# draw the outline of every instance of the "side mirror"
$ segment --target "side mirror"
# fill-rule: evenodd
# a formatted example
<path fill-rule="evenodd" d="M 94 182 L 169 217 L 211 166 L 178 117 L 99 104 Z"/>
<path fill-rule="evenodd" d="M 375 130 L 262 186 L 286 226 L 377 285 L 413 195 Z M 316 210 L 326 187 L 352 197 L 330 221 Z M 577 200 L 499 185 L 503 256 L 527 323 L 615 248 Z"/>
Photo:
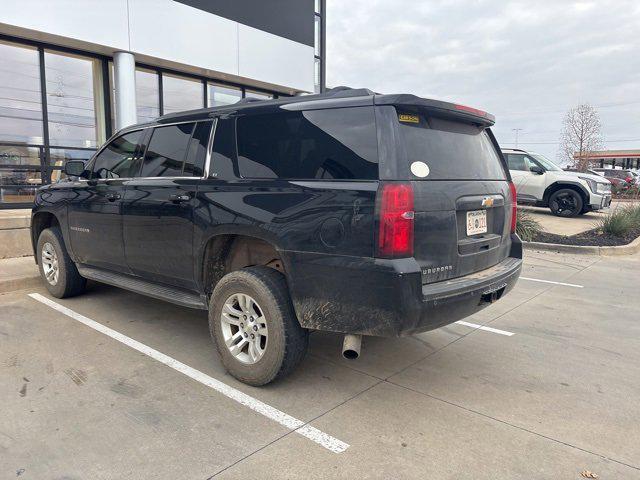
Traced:
<path fill-rule="evenodd" d="M 545 170 L 541 167 L 537 165 L 535 165 L 530 167 L 530 171 L 535 174 L 537 175 L 541 175 L 545 173 Z"/>
<path fill-rule="evenodd" d="M 78 177 L 86 177 L 85 170 L 85 162 L 81 160 L 70 160 L 65 163 L 64 171 L 67 176 Z"/>

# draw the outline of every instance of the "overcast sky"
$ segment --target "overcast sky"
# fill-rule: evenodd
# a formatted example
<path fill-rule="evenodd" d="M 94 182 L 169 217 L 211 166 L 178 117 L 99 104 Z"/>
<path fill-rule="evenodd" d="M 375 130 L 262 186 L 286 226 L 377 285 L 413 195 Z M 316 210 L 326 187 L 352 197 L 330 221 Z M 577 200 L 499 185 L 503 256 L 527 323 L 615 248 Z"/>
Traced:
<path fill-rule="evenodd" d="M 600 112 L 606 149 L 640 148 L 640 1 L 524 1 L 483 0 L 475 1 L 450 0 L 440 1 L 416 0 L 327 0 L 327 86 L 344 85 L 369 88 L 382 93 L 412 93 L 420 96 L 451 100 L 489 111 L 496 116 L 495 132 L 502 146 L 514 147 L 515 128 L 520 128 L 519 147 L 543 153 L 555 161 L 563 115 L 568 108 L 588 101 Z"/>

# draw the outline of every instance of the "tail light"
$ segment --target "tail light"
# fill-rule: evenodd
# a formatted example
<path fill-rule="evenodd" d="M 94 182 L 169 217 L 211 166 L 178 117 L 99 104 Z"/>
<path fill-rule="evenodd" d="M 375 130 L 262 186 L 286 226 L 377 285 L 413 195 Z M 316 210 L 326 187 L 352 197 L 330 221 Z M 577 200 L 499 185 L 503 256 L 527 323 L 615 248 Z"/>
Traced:
<path fill-rule="evenodd" d="M 414 232 L 414 198 L 412 186 L 406 183 L 387 183 L 382 185 L 380 192 L 378 250 L 378 256 L 388 258 L 409 257 L 413 255 Z"/>
<path fill-rule="evenodd" d="M 517 194 L 515 186 L 513 182 L 509 182 L 510 193 L 512 204 L 511 233 L 516 233 L 517 215 Z"/>

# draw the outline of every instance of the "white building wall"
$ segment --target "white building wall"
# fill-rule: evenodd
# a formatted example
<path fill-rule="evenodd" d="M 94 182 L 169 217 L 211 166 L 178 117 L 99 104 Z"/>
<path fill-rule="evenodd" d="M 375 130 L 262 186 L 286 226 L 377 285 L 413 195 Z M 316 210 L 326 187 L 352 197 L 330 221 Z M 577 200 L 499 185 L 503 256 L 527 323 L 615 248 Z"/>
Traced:
<path fill-rule="evenodd" d="M 0 32 L 14 34 L 17 28 L 21 35 L 38 40 L 60 43 L 54 36 L 66 38 L 85 43 L 84 49 L 99 52 L 122 50 L 145 56 L 145 61 L 156 59 L 161 66 L 169 62 L 211 71 L 212 76 L 217 75 L 241 82 L 246 79 L 295 90 L 312 92 L 314 88 L 314 51 L 313 47 L 271 34 L 171 0 L 22 0 L 4 2 L 0 11 Z M 33 32 L 23 33 L 22 28 Z"/>
<path fill-rule="evenodd" d="M 127 11 L 127 0 L 87 0 L 83 1 L 71 0 L 4 0 L 0 8 L 0 23 L 74 39 L 99 45 L 103 45 L 118 50 L 129 50 Z"/>
<path fill-rule="evenodd" d="M 130 38 L 130 48 L 132 52 L 229 74 L 239 75 L 238 62 L 238 23 L 170 0 L 129 0 Z M 265 81 L 259 77 L 252 77 Z"/>
<path fill-rule="evenodd" d="M 238 71 L 240 76 L 250 78 L 265 78 L 268 82 L 280 85 L 290 84 L 304 86 L 301 90 L 313 92 L 314 86 L 314 48 L 310 46 L 299 43 L 238 23 L 238 38 L 239 62 Z"/>

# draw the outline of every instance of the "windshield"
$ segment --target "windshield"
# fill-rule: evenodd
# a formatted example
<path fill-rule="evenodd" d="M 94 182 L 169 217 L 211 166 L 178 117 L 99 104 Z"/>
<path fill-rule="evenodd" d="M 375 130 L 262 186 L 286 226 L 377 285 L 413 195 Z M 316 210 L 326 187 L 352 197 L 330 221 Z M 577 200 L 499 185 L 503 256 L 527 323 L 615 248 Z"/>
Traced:
<path fill-rule="evenodd" d="M 562 169 L 550 160 L 543 156 L 544 155 L 534 153 L 530 153 L 531 156 L 537 161 L 548 171 L 562 171 Z"/>

